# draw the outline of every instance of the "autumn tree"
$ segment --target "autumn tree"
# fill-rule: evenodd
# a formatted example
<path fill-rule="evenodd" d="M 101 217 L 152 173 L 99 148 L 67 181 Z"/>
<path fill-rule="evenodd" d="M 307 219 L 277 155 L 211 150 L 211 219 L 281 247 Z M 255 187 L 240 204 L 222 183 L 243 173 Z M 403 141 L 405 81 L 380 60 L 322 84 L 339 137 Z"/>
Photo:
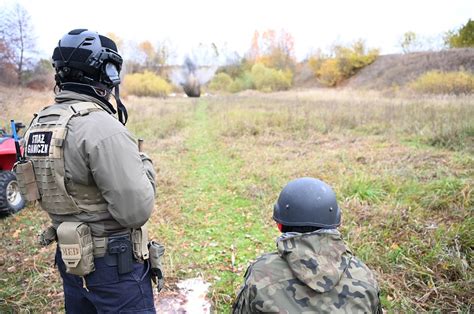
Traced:
<path fill-rule="evenodd" d="M 9 46 L 4 39 L 0 37 L 0 79 L 2 83 L 6 84 L 10 84 L 16 81 L 17 77 L 15 66 L 11 63 L 12 57 L 12 52 Z"/>
<path fill-rule="evenodd" d="M 0 54 L 3 63 L 8 64 L 14 67 L 18 84 L 24 84 L 24 73 L 32 64 L 32 57 L 35 51 L 35 38 L 33 32 L 33 28 L 31 24 L 31 18 L 26 9 L 17 3 L 12 8 L 3 10 L 0 17 Z"/>
<path fill-rule="evenodd" d="M 445 38 L 445 43 L 448 47 L 453 48 L 474 47 L 474 21 L 469 18 L 468 22 L 457 30 L 450 31 L 446 33 Z"/>
<path fill-rule="evenodd" d="M 169 59 L 171 55 L 171 51 L 168 45 L 164 43 L 159 43 L 155 46 L 149 41 L 143 41 L 137 46 L 142 55 L 142 63 L 145 69 L 149 70 L 158 74 L 161 74 L 164 66 Z"/>
<path fill-rule="evenodd" d="M 253 38 L 252 36 L 251 44 L 250 48 L 248 52 L 247 59 L 255 62 L 260 56 L 260 50 L 259 43 L 260 35 L 258 31 L 256 30 L 254 33 Z"/>
<path fill-rule="evenodd" d="M 283 70 L 293 70 L 296 63 L 294 55 L 294 39 L 292 35 L 284 30 L 279 32 L 269 29 L 260 34 L 257 30 L 253 36 L 250 49 L 247 55 L 247 57 L 250 61 L 262 63 L 268 67 Z"/>

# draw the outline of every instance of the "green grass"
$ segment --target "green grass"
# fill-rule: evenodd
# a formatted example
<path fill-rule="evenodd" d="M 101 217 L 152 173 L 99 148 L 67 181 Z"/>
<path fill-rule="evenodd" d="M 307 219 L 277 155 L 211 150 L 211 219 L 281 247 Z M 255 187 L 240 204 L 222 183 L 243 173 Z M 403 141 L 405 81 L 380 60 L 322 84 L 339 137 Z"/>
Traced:
<path fill-rule="evenodd" d="M 382 188 L 380 180 L 370 179 L 363 176 L 358 178 L 355 174 L 353 179 L 348 181 L 346 186 L 343 191 L 346 196 L 350 198 L 354 198 L 360 201 L 371 203 L 378 203 L 382 201 L 385 196 L 387 196 L 387 192 Z"/>
<path fill-rule="evenodd" d="M 197 105 L 190 134 L 185 143 L 187 154 L 180 167 L 188 170 L 183 174 L 183 180 L 190 183 L 183 189 L 180 201 L 181 215 L 175 223 L 161 227 L 159 232 L 164 241 L 171 243 L 167 248 L 171 254 L 178 277 L 185 277 L 202 275 L 214 285 L 211 295 L 215 308 L 220 312 L 227 312 L 234 297 L 234 292 L 241 283 L 240 272 L 255 255 L 271 248 L 272 244 L 266 241 L 273 233 L 252 216 L 258 209 L 251 200 L 242 195 L 243 183 L 234 179 L 238 174 L 241 161 L 229 158 L 217 140 L 207 114 L 207 103 L 201 100 Z M 184 260 L 177 257 L 186 256 Z"/>
<path fill-rule="evenodd" d="M 180 99 L 129 98 L 131 118 L 128 126 L 137 136 L 145 139 L 145 151 L 152 157 L 157 172 L 158 196 L 149 227 L 151 236 L 166 245 L 165 266 L 168 290 L 174 289 L 176 280 L 202 275 L 212 285 L 209 294 L 217 313 L 228 312 L 248 264 L 264 252 L 274 251 L 274 240 L 278 233 L 271 218 L 273 205 L 281 189 L 289 180 L 303 176 L 318 177 L 333 186 L 343 213 L 342 233 L 350 248 L 377 274 L 384 308 L 390 312 L 472 312 L 473 251 L 474 227 L 473 211 L 474 161 L 471 142 L 453 146 L 429 142 L 437 134 L 455 134 L 473 123 L 473 96 L 426 98 L 386 97 L 374 92 L 334 91 L 310 91 L 209 97 L 198 100 Z M 42 211 L 29 208 L 18 215 L 1 220 L 0 232 L 9 236 L 1 238 L 0 255 L 0 312 L 43 311 L 46 307 L 52 311 L 62 311 L 61 281 L 52 265 L 54 248 L 40 249 L 35 244 L 35 234 L 47 224 L 48 218 Z M 465 139 L 472 139 L 472 134 L 466 132 Z"/>

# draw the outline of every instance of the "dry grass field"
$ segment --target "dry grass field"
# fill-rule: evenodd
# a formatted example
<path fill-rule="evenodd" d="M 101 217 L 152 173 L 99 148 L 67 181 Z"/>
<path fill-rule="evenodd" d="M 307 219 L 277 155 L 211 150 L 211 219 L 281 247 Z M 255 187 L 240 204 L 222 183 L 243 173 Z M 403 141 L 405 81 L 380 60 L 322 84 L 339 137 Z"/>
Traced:
<path fill-rule="evenodd" d="M 352 250 L 376 272 L 382 291 L 383 307 L 389 312 L 472 312 L 474 303 L 473 284 L 474 217 L 474 96 L 447 96 L 425 97 L 368 91 L 314 89 L 267 94 L 245 92 L 235 95 L 220 95 L 194 99 L 180 97 L 163 99 L 129 97 L 126 102 L 131 116 L 128 127 L 138 137 L 145 138 L 145 149 L 154 160 L 158 175 L 158 193 L 155 210 L 150 222 L 151 236 L 166 245 L 165 263 L 167 279 L 166 291 L 174 290 L 176 280 L 202 275 L 211 285 L 210 296 L 217 313 L 228 312 L 247 265 L 261 253 L 275 250 L 274 240 L 278 233 L 271 219 L 273 205 L 286 182 L 297 177 L 311 176 L 323 179 L 335 188 L 343 214 L 342 234 Z M 62 289 L 53 262 L 54 247 L 39 248 L 35 237 L 47 223 L 47 215 L 34 205 L 17 214 L 0 220 L 0 312 L 54 312 L 62 310 Z M 35 111 L 53 100 L 50 93 L 0 89 L 0 125 L 4 126 L 10 117 L 27 123 Z"/>

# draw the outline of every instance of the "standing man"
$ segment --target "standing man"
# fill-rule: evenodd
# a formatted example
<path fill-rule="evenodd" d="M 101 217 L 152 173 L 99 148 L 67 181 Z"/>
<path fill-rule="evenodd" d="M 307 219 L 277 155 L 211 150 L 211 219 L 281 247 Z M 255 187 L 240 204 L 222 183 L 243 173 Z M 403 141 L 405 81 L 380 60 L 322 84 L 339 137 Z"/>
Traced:
<path fill-rule="evenodd" d="M 312 178 L 299 178 L 288 183 L 282 191 L 274 208 L 273 218 L 282 234 L 277 240 L 278 252 L 264 255 L 249 267 L 245 275 L 245 282 L 233 307 L 233 313 L 258 313 L 263 312 L 282 313 L 382 313 L 379 297 L 379 291 L 375 276 L 364 263 L 355 257 L 342 241 L 341 234 L 335 229 L 341 224 L 341 212 L 337 203 L 335 194 L 330 186 L 319 180 Z"/>
<path fill-rule="evenodd" d="M 17 168 L 20 184 L 29 200 L 38 200 L 42 208 L 47 211 L 53 223 L 43 234 L 40 241 L 45 245 L 57 239 L 58 245 L 55 261 L 63 280 L 65 307 L 68 313 L 122 312 L 135 311 L 142 313 L 155 313 L 148 259 L 148 239 L 145 224 L 150 217 L 154 206 L 155 188 L 155 173 L 151 160 L 138 150 L 136 142 L 125 127 L 127 112 L 119 97 L 120 72 L 123 61 L 114 42 L 108 38 L 86 29 L 74 29 L 60 39 L 52 55 L 57 91 L 54 104 L 41 110 L 34 119 L 26 135 L 25 154 L 27 162 L 18 164 Z M 113 89 L 117 107 L 117 111 L 109 101 Z M 34 169 L 33 181 L 28 179 L 28 173 L 33 173 L 28 166 Z M 118 111 L 118 121 L 114 116 Z"/>

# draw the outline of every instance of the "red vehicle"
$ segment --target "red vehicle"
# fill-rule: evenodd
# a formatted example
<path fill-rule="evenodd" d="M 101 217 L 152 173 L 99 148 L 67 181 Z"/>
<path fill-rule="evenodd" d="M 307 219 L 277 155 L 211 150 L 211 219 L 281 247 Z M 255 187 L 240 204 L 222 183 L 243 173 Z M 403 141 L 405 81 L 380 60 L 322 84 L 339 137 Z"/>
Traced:
<path fill-rule="evenodd" d="M 12 170 L 13 166 L 16 161 L 16 155 L 15 142 L 12 135 L 7 135 L 5 129 L 0 129 L 0 212 L 13 213 L 20 211 L 25 205 L 25 201 L 21 195 L 18 183 L 15 174 Z M 16 125 L 17 130 L 24 127 L 24 125 L 18 122 Z"/>

